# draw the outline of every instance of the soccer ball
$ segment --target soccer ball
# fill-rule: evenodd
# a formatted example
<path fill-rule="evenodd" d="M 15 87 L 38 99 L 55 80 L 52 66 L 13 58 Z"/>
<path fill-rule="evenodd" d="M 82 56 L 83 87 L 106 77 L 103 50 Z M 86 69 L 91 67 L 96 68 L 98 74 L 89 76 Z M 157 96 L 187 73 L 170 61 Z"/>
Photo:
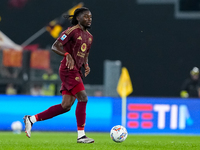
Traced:
<path fill-rule="evenodd" d="M 13 133 L 20 134 L 22 129 L 22 123 L 19 121 L 15 121 L 11 124 L 11 128 L 13 131 Z"/>
<path fill-rule="evenodd" d="M 128 134 L 128 133 L 125 127 L 124 127 L 120 125 L 117 125 L 115 126 L 111 129 L 110 134 L 111 139 L 115 142 L 119 142 L 118 143 L 122 142 L 127 138 Z"/>

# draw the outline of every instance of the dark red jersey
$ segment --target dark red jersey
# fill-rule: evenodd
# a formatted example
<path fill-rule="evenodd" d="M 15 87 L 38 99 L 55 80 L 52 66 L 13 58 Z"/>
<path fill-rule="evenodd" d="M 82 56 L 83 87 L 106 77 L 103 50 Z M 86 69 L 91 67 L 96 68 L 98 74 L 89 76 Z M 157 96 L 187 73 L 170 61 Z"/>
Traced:
<path fill-rule="evenodd" d="M 84 59 L 87 52 L 88 54 L 93 40 L 93 36 L 87 31 L 83 31 L 79 25 L 75 25 L 77 26 L 70 27 L 62 33 L 58 39 L 57 40 L 61 42 L 63 45 L 63 49 L 71 55 L 75 62 L 75 70 L 80 70 L 82 65 L 83 65 L 84 61 Z M 66 59 L 65 56 L 61 62 L 61 70 L 66 69 Z"/>
<path fill-rule="evenodd" d="M 93 36 L 87 31 L 83 31 L 79 25 L 77 25 L 72 27 L 71 27 L 64 31 L 57 40 L 61 42 L 63 45 L 63 49 L 71 55 L 75 62 L 74 69 L 70 70 L 66 67 L 66 60 L 65 56 L 61 62 L 61 64 L 59 70 L 60 77 L 62 82 L 61 91 L 66 90 L 70 91 L 73 88 L 78 84 L 82 82 L 82 77 L 81 68 L 84 62 L 84 59 L 86 55 L 87 52 L 88 54 L 93 40 Z"/>

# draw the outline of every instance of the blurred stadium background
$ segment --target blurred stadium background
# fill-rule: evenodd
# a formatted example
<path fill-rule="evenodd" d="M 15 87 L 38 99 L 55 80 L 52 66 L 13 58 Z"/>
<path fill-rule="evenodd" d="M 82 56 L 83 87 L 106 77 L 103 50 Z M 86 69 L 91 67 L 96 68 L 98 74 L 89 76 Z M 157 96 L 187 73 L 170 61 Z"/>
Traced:
<path fill-rule="evenodd" d="M 69 10 L 78 4 L 82 4 L 91 10 L 93 17 L 92 27 L 90 30 L 94 37 L 94 41 L 90 53 L 89 62 L 91 69 L 91 73 L 84 81 L 87 92 L 91 99 L 92 104 L 88 111 L 92 111 L 97 106 L 102 106 L 104 102 L 108 112 L 101 116 L 89 116 L 89 123 L 96 121 L 92 119 L 101 119 L 108 123 L 102 131 L 108 131 L 114 124 L 120 124 L 121 116 L 121 102 L 116 90 L 117 83 L 121 72 L 121 67 L 125 66 L 128 70 L 131 78 L 134 91 L 127 100 L 127 117 L 128 131 L 132 132 L 151 133 L 199 133 L 198 126 L 199 119 L 197 115 L 200 105 L 197 99 L 192 99 L 184 100 L 179 97 L 181 85 L 184 79 L 189 76 L 189 72 L 193 66 L 200 67 L 199 51 L 200 47 L 199 41 L 200 37 L 200 0 L 126 0 L 122 1 L 106 0 L 87 0 L 83 1 L 71 0 L 45 0 L 41 1 L 37 0 L 1 0 L 0 5 L 0 39 L 1 43 L 0 48 L 0 107 L 1 109 L 0 114 L 1 118 L 8 118 L 5 116 L 11 116 L 11 118 L 0 122 L 1 126 L 1 130 L 10 130 L 10 125 L 13 121 L 21 119 L 20 117 L 27 113 L 34 114 L 36 110 L 30 111 L 25 109 L 26 99 L 33 106 L 38 107 L 34 102 L 41 101 L 47 104 L 41 105 L 41 110 L 45 109 L 53 102 L 59 103 L 61 98 L 59 91 L 60 85 L 59 77 L 52 80 L 45 80 L 44 74 L 48 68 L 52 68 L 55 74 L 57 74 L 61 57 L 51 52 L 50 47 L 61 30 L 67 28 L 70 24 L 61 17 L 63 13 L 69 13 Z M 44 98 L 31 96 L 31 88 L 40 87 L 47 84 L 55 84 L 54 97 L 47 97 Z M 40 129 L 45 127 L 46 123 L 35 128 L 37 130 L 58 130 L 54 128 L 55 121 L 51 120 L 52 128 Z M 14 87 L 16 95 L 12 96 L 5 95 L 8 88 Z M 22 50 L 18 50 L 8 47 L 11 45 L 16 47 L 25 46 Z M 8 40 L 9 45 L 5 45 L 4 40 L 5 36 L 12 40 L 14 43 Z M 90 124 L 88 130 L 91 131 L 99 131 Z M 27 41 L 31 36 L 33 40 Z M 46 98 L 53 99 L 49 102 Z M 59 130 L 66 130 L 68 129 L 59 128 Z M 73 128 L 69 128 L 68 130 L 76 130 Z M 70 118 L 75 114 L 67 116 Z M 142 97 L 138 101 L 137 97 Z M 12 105 L 12 109 L 7 109 Z M 76 127 L 73 123 L 72 127 Z"/>

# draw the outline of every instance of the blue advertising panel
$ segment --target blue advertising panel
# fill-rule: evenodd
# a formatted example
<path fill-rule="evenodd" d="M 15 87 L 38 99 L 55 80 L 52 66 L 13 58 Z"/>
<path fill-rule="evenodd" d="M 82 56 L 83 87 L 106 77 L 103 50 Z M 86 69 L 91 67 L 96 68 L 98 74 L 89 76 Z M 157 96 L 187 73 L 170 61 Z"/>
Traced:
<path fill-rule="evenodd" d="M 126 127 L 129 134 L 133 133 L 156 134 L 200 134 L 200 101 L 197 99 L 166 98 L 150 98 L 130 97 L 127 98 L 126 117 Z M 61 103 L 63 97 L 59 96 L 36 96 L 30 96 L 20 95 L 14 96 L 0 95 L 0 130 L 5 131 L 11 130 L 11 126 L 12 122 L 17 121 L 23 123 L 23 119 L 22 119 L 24 115 L 34 115 L 43 111 L 54 105 Z M 121 98 L 103 97 L 89 97 L 86 113 L 87 113 L 86 124 L 85 130 L 93 132 L 109 132 L 111 128 L 115 125 L 120 125 L 121 123 L 122 102 Z M 64 114 L 60 115 L 48 120 L 38 122 L 33 125 L 33 131 L 77 131 L 75 111 L 77 103 L 77 100 L 72 107 L 70 111 Z M 23 127 L 24 130 L 24 124 Z"/>
<path fill-rule="evenodd" d="M 62 96 L 26 96 L 22 95 L 14 96 L 0 95 L 0 130 L 11 130 L 11 126 L 12 122 L 17 121 L 23 122 L 23 115 L 34 115 L 43 111 L 54 105 L 61 103 L 62 99 Z M 111 127 L 112 109 L 112 98 L 107 98 L 89 97 L 89 102 L 87 103 L 87 107 L 86 114 L 87 112 L 86 125 L 86 131 L 109 131 Z M 76 131 L 77 129 L 75 112 L 77 101 L 76 101 L 69 112 L 60 115 L 48 120 L 36 122 L 33 126 L 32 130 L 43 131 Z M 23 127 L 24 129 L 24 124 Z"/>
<path fill-rule="evenodd" d="M 198 134 L 200 133 L 200 116 L 199 112 L 200 108 L 200 101 L 197 99 L 191 99 L 169 98 L 129 98 L 127 102 L 127 130 L 132 133 L 169 133 Z"/>

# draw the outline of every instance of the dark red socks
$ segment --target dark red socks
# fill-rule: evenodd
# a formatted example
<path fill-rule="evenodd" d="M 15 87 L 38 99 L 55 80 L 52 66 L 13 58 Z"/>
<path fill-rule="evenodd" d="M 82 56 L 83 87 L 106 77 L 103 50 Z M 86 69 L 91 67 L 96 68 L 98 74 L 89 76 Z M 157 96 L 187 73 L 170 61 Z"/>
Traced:
<path fill-rule="evenodd" d="M 52 118 L 56 116 L 64 113 L 66 112 L 68 111 L 66 111 L 62 108 L 61 104 L 56 105 L 52 106 L 51 107 L 44 111 L 36 115 L 34 116 L 36 116 L 36 120 L 39 121 L 41 121 Z"/>
<path fill-rule="evenodd" d="M 86 119 L 86 106 L 87 102 L 79 102 L 77 103 L 76 112 L 76 117 L 78 130 L 84 130 L 85 123 Z"/>

